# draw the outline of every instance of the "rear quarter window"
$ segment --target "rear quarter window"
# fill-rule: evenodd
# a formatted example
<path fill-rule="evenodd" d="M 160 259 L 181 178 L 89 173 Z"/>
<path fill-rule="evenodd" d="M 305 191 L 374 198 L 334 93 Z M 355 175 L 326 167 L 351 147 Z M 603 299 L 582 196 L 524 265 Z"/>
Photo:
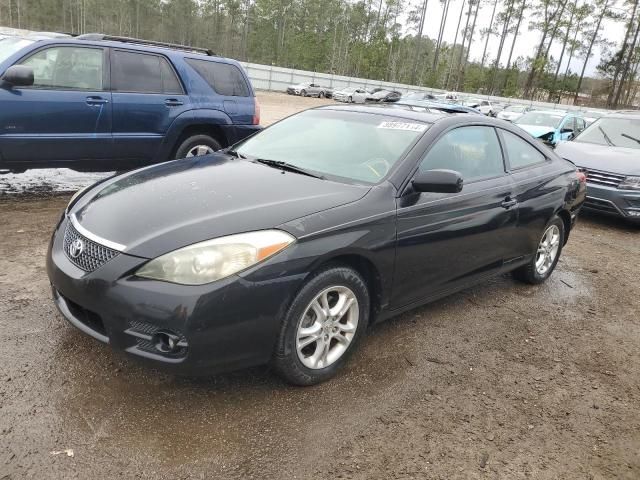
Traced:
<path fill-rule="evenodd" d="M 250 97 L 250 90 L 243 75 L 238 67 L 234 65 L 205 60 L 201 60 L 186 58 L 185 60 L 209 85 L 216 93 L 226 96 Z"/>

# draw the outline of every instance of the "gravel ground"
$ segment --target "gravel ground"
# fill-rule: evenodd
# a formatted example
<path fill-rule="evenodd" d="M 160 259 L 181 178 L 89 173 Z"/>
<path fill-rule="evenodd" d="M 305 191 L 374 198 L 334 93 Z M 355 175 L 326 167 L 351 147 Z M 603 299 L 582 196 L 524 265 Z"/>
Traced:
<path fill-rule="evenodd" d="M 128 478 L 155 479 L 294 479 L 346 478 L 351 479 L 520 479 L 639 479 L 640 475 L 640 291 L 638 277 L 640 229 L 600 217 L 582 216 L 553 276 L 542 286 L 524 286 L 505 276 L 405 314 L 374 328 L 337 379 L 312 388 L 294 388 L 283 383 L 265 367 L 207 378 L 181 378 L 153 371 L 117 354 L 68 325 L 56 311 L 51 299 L 43 261 L 49 235 L 70 195 L 39 196 L 13 193 L 0 196 L 0 342 L 0 479 L 97 479 Z M 319 101 L 267 94 L 260 96 L 265 123 Z"/>

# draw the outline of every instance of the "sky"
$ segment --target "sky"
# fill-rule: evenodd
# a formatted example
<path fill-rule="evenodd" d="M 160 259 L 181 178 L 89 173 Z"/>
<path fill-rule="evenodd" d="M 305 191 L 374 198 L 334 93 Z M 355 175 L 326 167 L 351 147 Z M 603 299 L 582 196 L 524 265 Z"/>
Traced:
<path fill-rule="evenodd" d="M 513 60 L 520 56 L 533 56 L 541 37 L 541 31 L 531 31 L 527 28 L 529 23 L 526 12 L 514 50 Z M 479 31 L 489 27 L 493 6 L 493 1 L 485 1 L 478 14 L 476 29 L 470 55 L 474 61 L 481 61 L 486 36 L 481 38 Z M 443 5 L 439 0 L 429 0 L 424 31 L 424 35 L 434 39 L 438 36 Z M 452 0 L 449 9 L 446 26 L 443 39 L 448 43 L 453 43 L 461 7 L 464 0 Z M 601 28 L 606 38 L 621 45 L 625 31 L 624 23 L 604 20 Z M 601 53 L 600 48 L 594 47 L 592 57 L 587 65 L 586 76 L 592 76 L 596 75 L 596 67 L 600 61 Z M 488 62 L 494 61 L 500 39 L 496 36 L 492 36 L 489 42 L 487 53 Z M 560 55 L 562 34 L 558 33 L 550 54 L 557 59 Z M 513 37 L 510 34 L 503 49 L 502 64 L 506 64 Z M 571 71 L 579 73 L 585 58 L 576 59 L 574 55 L 574 59 L 571 63 Z M 566 51 L 561 72 L 564 72 L 569 51 Z M 461 29 L 465 27 L 467 4 L 461 23 Z M 498 1 L 496 15 L 500 12 L 503 2 Z M 458 43 L 461 43 L 461 34 L 458 34 Z"/>

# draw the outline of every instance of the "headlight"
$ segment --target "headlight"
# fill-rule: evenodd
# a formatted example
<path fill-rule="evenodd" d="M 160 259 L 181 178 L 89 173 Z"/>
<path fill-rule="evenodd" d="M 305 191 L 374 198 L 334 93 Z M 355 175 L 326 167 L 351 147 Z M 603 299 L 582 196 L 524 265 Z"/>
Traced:
<path fill-rule="evenodd" d="M 224 278 L 248 268 L 278 253 L 295 241 L 294 237 L 285 232 L 278 230 L 266 230 L 227 236 L 199 243 L 182 248 L 161 256 L 145 264 L 136 272 L 136 276 L 187 285 L 201 285 Z"/>
<path fill-rule="evenodd" d="M 631 177 L 626 177 L 618 186 L 619 189 L 630 190 L 640 190 L 640 177 L 638 176 L 629 176 Z"/>

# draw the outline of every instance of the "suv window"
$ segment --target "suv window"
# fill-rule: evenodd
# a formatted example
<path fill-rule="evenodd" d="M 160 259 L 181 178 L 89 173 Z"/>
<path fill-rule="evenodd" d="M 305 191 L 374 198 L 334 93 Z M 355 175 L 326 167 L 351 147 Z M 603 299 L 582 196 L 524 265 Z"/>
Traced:
<path fill-rule="evenodd" d="M 493 127 L 477 126 L 456 128 L 445 134 L 429 151 L 420 164 L 420 171 L 435 169 L 448 169 L 458 171 L 466 182 L 471 180 L 498 176 L 504 173 L 504 166 L 502 154 L 497 135 Z"/>
<path fill-rule="evenodd" d="M 182 94 L 183 92 L 181 85 L 175 73 L 167 60 L 161 56 L 149 54 L 118 50 L 113 50 L 111 58 L 112 70 L 111 75 L 113 91 L 124 92 L 149 93 Z"/>
<path fill-rule="evenodd" d="M 24 60 L 20 64 L 31 67 L 34 72 L 34 87 L 39 88 L 64 89 L 93 90 L 103 90 L 103 50 L 98 48 L 74 47 L 59 46 L 41 50 Z"/>
<path fill-rule="evenodd" d="M 250 91 L 247 85 L 244 77 L 238 68 L 234 65 L 204 60 L 200 60 L 189 58 L 184 59 L 209 85 L 216 93 L 225 96 L 235 96 L 246 97 L 250 96 Z"/>
<path fill-rule="evenodd" d="M 505 130 L 501 130 L 505 142 L 505 146 L 511 169 L 517 169 L 544 162 L 546 158 L 544 155 L 528 143 L 514 134 Z"/>

